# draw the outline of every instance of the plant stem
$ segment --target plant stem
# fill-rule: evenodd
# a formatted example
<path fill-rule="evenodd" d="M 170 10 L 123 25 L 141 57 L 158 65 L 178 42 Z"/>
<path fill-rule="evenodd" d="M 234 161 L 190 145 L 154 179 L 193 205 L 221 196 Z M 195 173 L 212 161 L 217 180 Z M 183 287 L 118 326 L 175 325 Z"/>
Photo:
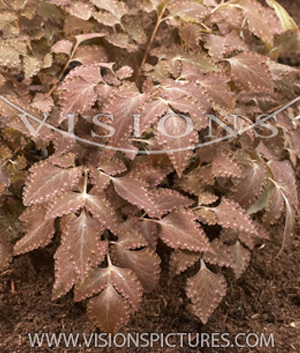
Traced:
<path fill-rule="evenodd" d="M 70 57 L 69 59 L 65 65 L 58 78 L 58 82 L 53 86 L 47 94 L 48 97 L 51 96 L 51 95 L 57 88 L 64 74 L 70 63 L 72 59 Z"/>
<path fill-rule="evenodd" d="M 222 0 L 220 4 L 217 6 L 208 14 L 207 18 L 209 17 L 216 12 L 225 7 L 230 5 L 234 0 L 231 0 L 225 3 L 225 0 Z M 237 4 L 236 7 L 239 7 Z"/>
<path fill-rule="evenodd" d="M 143 67 L 147 60 L 151 47 L 156 35 L 163 18 L 165 12 L 167 7 L 168 1 L 166 1 L 158 17 L 156 25 L 152 33 L 151 37 L 149 41 L 145 52 L 139 68 L 138 75 L 139 76 Z"/>
<path fill-rule="evenodd" d="M 1 68 L 0 69 L 0 73 L 7 77 L 7 79 L 11 81 L 15 84 L 19 86 L 23 86 L 25 85 L 21 82 L 20 82 L 13 77 L 9 72 Z"/>
<path fill-rule="evenodd" d="M 152 219 L 146 218 L 140 218 L 141 220 L 150 222 L 159 223 L 159 220 Z"/>
<path fill-rule="evenodd" d="M 76 42 L 69 57 L 69 58 L 61 72 L 58 78 L 58 80 L 57 84 L 54 85 L 47 94 L 48 97 L 51 96 L 51 95 L 57 88 L 67 69 L 70 64 L 72 61 L 76 51 L 78 47 L 78 43 Z"/>
<path fill-rule="evenodd" d="M 88 178 L 88 171 L 87 167 L 84 171 L 84 183 L 83 190 L 84 194 L 87 194 Z"/>
<path fill-rule="evenodd" d="M 107 232 L 106 230 L 104 233 L 104 238 L 108 245 L 107 246 L 106 259 L 107 257 L 108 267 L 111 268 L 113 266 L 109 251 L 109 245 L 113 242 L 110 242 L 108 233 Z"/>
<path fill-rule="evenodd" d="M 106 254 L 108 263 L 108 267 L 112 267 L 112 263 L 109 251 L 109 249 Z M 109 240 L 108 243 L 109 245 Z"/>

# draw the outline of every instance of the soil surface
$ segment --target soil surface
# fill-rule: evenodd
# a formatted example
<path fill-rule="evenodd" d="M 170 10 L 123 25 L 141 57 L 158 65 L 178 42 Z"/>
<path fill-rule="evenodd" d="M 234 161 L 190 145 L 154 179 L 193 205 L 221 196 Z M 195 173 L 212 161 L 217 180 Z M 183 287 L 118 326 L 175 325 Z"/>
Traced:
<path fill-rule="evenodd" d="M 194 349 L 190 347 L 180 348 L 144 348 L 106 349 L 71 348 L 67 349 L 31 348 L 27 334 L 36 332 L 57 333 L 79 333 L 84 332 L 87 336 L 92 333 L 99 332 L 86 316 L 84 304 L 73 303 L 72 293 L 54 302 L 51 302 L 51 291 L 53 283 L 53 271 L 52 248 L 37 251 L 31 254 L 17 258 L 10 269 L 2 274 L 0 284 L 0 341 L 3 353 L 60 352 L 60 353 L 103 352 L 186 353 L 190 352 L 205 353 L 215 352 L 226 353 L 244 352 L 277 353 L 300 353 L 300 280 L 299 276 L 300 262 L 300 229 L 297 225 L 296 234 L 290 248 L 276 258 L 281 246 L 282 227 L 274 228 L 271 237 L 272 241 L 267 241 L 254 251 L 250 266 L 240 280 L 236 281 L 232 278 L 229 284 L 227 296 L 205 326 L 187 310 L 188 303 L 182 289 L 186 278 L 184 274 L 173 281 L 164 270 L 160 285 L 156 291 L 146 296 L 141 309 L 131 320 L 128 326 L 122 329 L 121 333 L 155 332 L 167 334 L 171 332 L 196 333 L 230 333 L 230 338 L 239 333 L 250 333 L 270 335 L 274 334 L 275 348 L 238 348 Z"/>
<path fill-rule="evenodd" d="M 258 335 L 263 333 L 267 336 L 274 334 L 275 347 L 235 348 L 194 348 L 186 346 L 182 348 L 159 348 L 156 344 L 155 348 L 112 348 L 108 349 L 92 348 L 49 348 L 45 345 L 41 348 L 31 348 L 29 344 L 28 333 L 85 333 L 87 336 L 92 333 L 100 333 L 86 316 L 86 303 L 74 303 L 72 293 L 54 302 L 50 300 L 54 276 L 53 254 L 55 250 L 55 245 L 15 259 L 11 267 L 0 275 L 0 353 L 27 353 L 40 352 L 78 353 L 82 352 L 159 353 L 232 353 L 241 352 L 250 353 L 254 352 L 265 353 L 300 353 L 300 228 L 298 222 L 291 246 L 276 258 L 282 243 L 282 226 L 272 229 L 271 240 L 261 244 L 253 253 L 251 264 L 240 280 L 236 281 L 230 272 L 227 296 L 205 326 L 188 311 L 188 302 L 183 291 L 186 273 L 174 279 L 170 278 L 167 271 L 163 271 L 162 279 L 159 286 L 155 292 L 145 296 L 141 309 L 121 332 L 128 333 L 154 332 L 167 334 L 172 333 L 230 333 L 231 338 L 240 333 L 254 333 Z M 300 9 L 299 2 L 294 0 L 286 1 L 279 2 L 286 7 L 300 25 Z M 289 64 L 300 65 L 294 57 Z"/>

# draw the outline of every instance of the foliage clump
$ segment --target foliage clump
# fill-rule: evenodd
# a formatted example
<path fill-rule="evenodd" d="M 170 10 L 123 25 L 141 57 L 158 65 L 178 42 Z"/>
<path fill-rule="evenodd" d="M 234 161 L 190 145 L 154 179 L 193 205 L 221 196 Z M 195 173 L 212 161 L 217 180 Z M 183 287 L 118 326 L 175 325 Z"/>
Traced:
<path fill-rule="evenodd" d="M 170 252 L 170 275 L 178 275 L 191 267 L 194 274 L 187 279 L 186 295 L 191 299 L 194 314 L 205 323 L 226 294 L 226 281 L 222 268 L 229 267 L 238 279 L 249 264 L 251 251 L 260 239 L 268 239 L 268 229 L 285 215 L 283 246 L 287 243 L 292 232 L 298 201 L 294 168 L 300 155 L 299 106 L 296 98 L 299 94 L 299 70 L 277 62 L 283 53 L 300 50 L 298 26 L 275 0 L 269 0 L 263 5 L 254 0 L 217 1 L 213 0 L 125 0 L 60 0 L 1 1 L 0 80 L 0 183 L 1 201 L 0 268 L 4 268 L 14 255 L 20 255 L 48 245 L 54 237 L 58 245 L 55 255 L 55 279 L 52 299 L 60 298 L 74 287 L 75 301 L 89 299 L 87 307 L 88 316 L 104 331 L 115 332 L 128 322 L 130 315 L 139 309 L 143 293 L 154 289 L 160 279 L 161 251 Z M 24 235 L 16 241 L 20 226 L 15 219 L 20 214 Z M 192 122 L 192 127 L 187 134 L 184 115 Z M 135 116 L 141 117 L 137 134 Z M 160 122 L 165 118 L 164 130 L 160 130 Z M 289 108 L 282 109 L 295 100 Z"/>

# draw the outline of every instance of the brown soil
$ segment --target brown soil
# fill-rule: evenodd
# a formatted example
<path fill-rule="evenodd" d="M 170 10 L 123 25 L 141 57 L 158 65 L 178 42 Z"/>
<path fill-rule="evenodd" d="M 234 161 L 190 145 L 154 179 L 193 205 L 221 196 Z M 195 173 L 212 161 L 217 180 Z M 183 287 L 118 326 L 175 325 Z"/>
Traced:
<path fill-rule="evenodd" d="M 240 280 L 236 281 L 230 277 L 227 296 L 206 325 L 202 325 L 197 318 L 187 311 L 188 304 L 183 289 L 186 276 L 182 275 L 173 280 L 168 275 L 167 271 L 163 272 L 160 285 L 155 292 L 145 296 L 141 310 L 132 318 L 128 326 L 122 329 L 122 333 L 147 332 L 156 332 L 160 333 L 179 332 L 201 333 L 228 332 L 232 337 L 237 333 L 275 333 L 275 348 L 205 348 L 201 349 L 201 353 L 234 353 L 238 352 L 283 353 L 300 353 L 300 231 L 298 222 L 295 236 L 289 249 L 276 258 L 281 246 L 282 226 L 272 229 L 271 240 L 263 244 L 254 251 L 250 266 Z M 30 348 L 27 334 L 37 332 L 59 333 L 64 332 L 83 332 L 87 335 L 93 332 L 99 332 L 87 318 L 84 303 L 73 303 L 72 293 L 55 302 L 51 302 L 51 291 L 54 276 L 52 255 L 54 250 L 54 246 L 17 258 L 9 269 L 0 275 L 0 352 L 7 353 L 58 352 L 62 353 L 97 352 L 105 352 L 99 348 L 85 348 L 51 349 L 47 347 L 39 348 Z M 139 348 L 111 349 L 106 351 L 123 353 L 140 352 L 175 353 L 200 352 L 199 348 Z M 300 7 L 297 0 L 279 1 L 285 5 L 300 25 Z"/>
<path fill-rule="evenodd" d="M 300 261 L 300 229 L 298 228 L 291 247 L 276 259 L 281 243 L 282 227 L 274 229 L 272 239 L 254 251 L 251 264 L 239 281 L 230 280 L 227 297 L 213 315 L 207 325 L 202 325 L 199 320 L 186 310 L 187 301 L 182 290 L 185 279 L 184 274 L 174 281 L 164 272 L 159 288 L 155 292 L 145 297 L 141 310 L 132 318 L 129 324 L 122 332 L 182 332 L 201 333 L 228 332 L 233 336 L 237 333 L 275 333 L 275 348 L 260 348 L 242 350 L 237 348 L 217 349 L 219 353 L 252 352 L 296 353 L 300 351 L 300 281 L 299 277 Z M 37 332 L 59 333 L 64 332 L 71 333 L 84 332 L 88 335 L 93 332 L 98 332 L 85 315 L 85 305 L 74 303 L 70 294 L 55 302 L 51 302 L 51 289 L 53 282 L 53 263 L 52 258 L 53 248 L 48 248 L 16 259 L 12 267 L 1 276 L 0 289 L 0 341 L 3 353 L 60 352 L 74 353 L 81 352 L 103 352 L 99 349 L 70 348 L 66 350 L 30 348 L 27 334 Z M 201 352 L 193 348 L 172 349 L 146 349 L 109 350 L 113 352 L 170 352 L 174 353 Z M 207 348 L 200 351 L 203 353 L 215 351 Z"/>

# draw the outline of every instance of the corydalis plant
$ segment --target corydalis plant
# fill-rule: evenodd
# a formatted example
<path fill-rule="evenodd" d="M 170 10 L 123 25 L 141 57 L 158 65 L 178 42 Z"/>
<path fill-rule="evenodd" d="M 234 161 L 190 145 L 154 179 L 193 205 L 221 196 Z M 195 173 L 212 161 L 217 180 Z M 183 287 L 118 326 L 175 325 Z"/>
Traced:
<path fill-rule="evenodd" d="M 55 254 L 55 280 L 52 298 L 59 298 L 74 287 L 76 301 L 88 299 L 88 316 L 104 331 L 115 332 L 128 322 L 130 315 L 139 308 L 143 293 L 152 290 L 158 284 L 160 272 L 159 252 L 163 241 L 170 249 L 170 275 L 177 275 L 192 267 L 186 292 L 192 303 L 193 311 L 205 324 L 226 293 L 226 283 L 222 267 L 231 267 L 238 279 L 249 264 L 251 251 L 259 238 L 268 238 L 266 229 L 286 214 L 284 242 L 289 240 L 298 203 L 294 170 L 283 151 L 287 151 L 294 166 L 300 156 L 297 102 L 288 110 L 281 111 L 277 119 L 270 119 L 253 131 L 256 116 L 272 114 L 293 99 L 299 91 L 299 71 L 277 62 L 281 54 L 289 50 L 299 50 L 299 35 L 297 26 L 277 2 L 270 0 L 264 6 L 253 0 L 233 0 L 219 3 L 213 0 L 127 1 L 105 0 L 75 1 L 51 0 L 4 3 L 0 5 L 2 15 L 6 20 L 2 27 L 0 93 L 5 99 L 0 101 L 1 127 L 3 131 L 21 131 L 42 153 L 39 161 L 30 167 L 23 194 L 23 203 L 27 208 L 21 216 L 25 235 L 14 245 L 14 256 L 48 245 L 56 234 L 59 244 Z M 212 145 L 212 139 L 226 137 L 224 126 L 231 126 L 236 115 L 236 137 Z M 0 263 L 6 264 L 10 257 L 9 246 L 0 240 Z M 132 115 L 141 115 L 140 134 L 133 136 L 135 128 Z M 187 135 L 182 115 L 188 116 L 194 125 Z M 23 109 L 40 120 L 30 120 L 29 128 L 24 115 L 18 116 Z M 164 135 L 159 127 L 160 120 L 168 115 Z M 93 118 L 100 113 L 105 114 L 104 125 Z M 211 126 L 206 115 L 213 115 L 218 119 Z M 201 143 L 211 145 L 197 150 L 190 147 Z M 96 142 L 108 148 L 93 147 Z M 74 136 L 60 132 L 74 132 Z"/>

